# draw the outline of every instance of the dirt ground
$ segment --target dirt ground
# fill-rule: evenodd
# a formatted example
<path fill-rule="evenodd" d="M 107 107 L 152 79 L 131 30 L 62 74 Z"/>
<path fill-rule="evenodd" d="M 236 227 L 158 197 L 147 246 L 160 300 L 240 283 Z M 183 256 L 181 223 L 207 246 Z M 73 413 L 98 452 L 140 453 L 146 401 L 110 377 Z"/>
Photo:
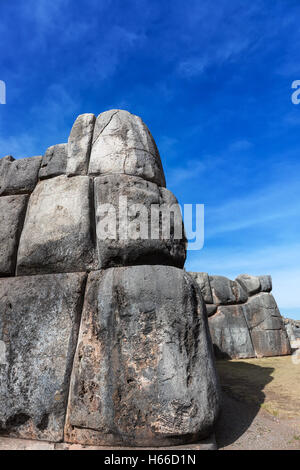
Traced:
<path fill-rule="evenodd" d="M 223 410 L 217 427 L 216 436 L 218 447 L 223 450 L 264 449 L 271 449 L 300 450 L 300 361 L 293 361 L 291 356 L 269 358 L 223 361 L 217 361 L 217 367 L 219 372 L 223 396 Z"/>

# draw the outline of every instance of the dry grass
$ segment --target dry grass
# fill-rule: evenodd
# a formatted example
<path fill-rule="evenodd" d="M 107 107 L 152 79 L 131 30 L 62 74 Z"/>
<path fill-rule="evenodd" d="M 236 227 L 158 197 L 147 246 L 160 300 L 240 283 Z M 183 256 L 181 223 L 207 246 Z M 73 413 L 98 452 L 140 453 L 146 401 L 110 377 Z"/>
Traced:
<path fill-rule="evenodd" d="M 291 356 L 285 356 L 283 357 L 277 357 L 257 359 L 222 360 L 217 361 L 217 365 L 223 390 L 230 396 L 239 401 L 250 403 L 257 405 L 275 417 L 281 417 L 292 418 L 300 415 L 300 364 L 297 365 L 292 362 Z"/>

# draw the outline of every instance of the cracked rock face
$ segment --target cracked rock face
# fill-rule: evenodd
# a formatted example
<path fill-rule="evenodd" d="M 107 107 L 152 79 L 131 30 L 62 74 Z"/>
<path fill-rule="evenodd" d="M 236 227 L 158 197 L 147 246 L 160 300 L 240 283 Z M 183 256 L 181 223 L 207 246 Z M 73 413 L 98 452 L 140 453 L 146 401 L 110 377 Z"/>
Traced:
<path fill-rule="evenodd" d="M 26 208 L 28 197 L 27 195 L 19 195 L 15 196 L 8 196 L 0 197 L 0 276 L 9 275 L 13 275 L 15 272 L 18 245 L 25 216 Z"/>
<path fill-rule="evenodd" d="M 196 441 L 209 435 L 212 431 L 219 409 L 219 390 L 213 361 L 211 345 L 203 303 L 200 292 L 191 277 L 181 269 L 165 266 L 134 266 L 123 268 L 115 268 L 94 272 L 89 275 L 80 333 L 71 380 L 70 395 L 65 432 L 67 441 L 98 445 L 157 446 L 172 445 Z"/>
<path fill-rule="evenodd" d="M 167 189 L 159 187 L 155 184 L 136 177 L 124 175 L 112 175 L 95 178 L 95 203 L 99 265 L 102 268 L 140 264 L 149 264 L 172 265 L 178 267 L 183 267 L 186 256 L 186 241 L 181 213 L 175 196 Z M 162 233 L 160 229 L 159 214 L 152 216 L 153 205 L 165 213 L 163 221 L 168 220 L 170 229 L 167 233 Z M 124 203 L 128 208 L 128 217 L 123 229 L 122 218 Z M 172 207 L 175 211 L 175 217 L 170 214 Z M 106 208 L 105 204 L 109 204 L 113 207 Z M 153 235 L 156 227 L 157 234 Z M 168 226 L 165 222 L 164 227 Z"/>
<path fill-rule="evenodd" d="M 79 176 L 71 178 L 63 176 L 40 181 L 30 198 L 18 252 L 17 269 L 18 275 L 42 273 L 83 271 L 95 267 L 94 231 L 93 222 L 93 200 L 92 181 L 86 176 Z"/>
<path fill-rule="evenodd" d="M 126 111 L 120 110 L 110 110 L 99 115 L 96 120 L 93 137 L 89 168 L 89 175 L 123 174 L 137 176 L 149 181 L 153 182 L 161 186 L 165 187 L 165 179 L 160 157 L 159 153 L 154 140 L 149 130 L 140 118 Z"/>
<path fill-rule="evenodd" d="M 257 356 L 261 357 L 265 356 L 284 355 L 290 354 L 291 350 L 289 341 L 283 321 L 274 298 L 271 294 L 265 293 L 261 293 L 256 296 L 250 298 L 245 306 L 245 315 L 250 331 L 255 352 Z"/>
<path fill-rule="evenodd" d="M 85 280 L 85 274 L 74 273 L 72 274 L 58 274 L 0 279 L 0 435 L 30 439 L 39 439 L 53 441 L 62 440 L 72 362 L 75 350 L 79 326 Z"/>
<path fill-rule="evenodd" d="M 255 355 L 250 334 L 244 314 L 244 307 L 241 305 L 232 305 L 228 306 L 219 306 L 216 314 L 209 318 L 209 327 L 216 356 L 220 358 L 246 358 L 255 357 Z"/>

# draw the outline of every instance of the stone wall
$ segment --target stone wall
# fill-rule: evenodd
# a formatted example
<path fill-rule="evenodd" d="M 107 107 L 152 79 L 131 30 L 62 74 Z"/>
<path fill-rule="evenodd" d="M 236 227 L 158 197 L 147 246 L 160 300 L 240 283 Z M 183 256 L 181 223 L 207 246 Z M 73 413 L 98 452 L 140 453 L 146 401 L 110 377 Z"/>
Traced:
<path fill-rule="evenodd" d="M 165 186 L 165 178 L 158 150 L 148 129 L 140 118 L 125 111 L 113 110 L 98 115 L 84 114 L 76 119 L 67 142 L 52 146 L 41 156 L 16 160 L 11 156 L 3 157 L 0 161 L 0 436 L 97 445 L 160 446 L 194 442 L 211 435 L 219 410 L 219 391 L 207 318 L 201 293 L 195 281 L 183 269 L 186 253 L 186 239 L 174 237 L 175 227 L 171 224 L 170 236 L 160 233 L 158 238 L 125 238 L 120 230 L 114 239 L 100 235 L 98 226 L 103 217 L 102 208 L 107 203 L 112 205 L 119 228 L 121 223 L 118 205 L 121 196 L 133 204 L 143 204 L 147 209 L 144 218 L 148 219 L 151 205 L 172 206 L 177 199 Z M 137 214 L 130 214 L 130 223 L 136 224 Z M 110 227 L 111 212 L 106 221 Z"/>
<path fill-rule="evenodd" d="M 271 293 L 272 287 L 272 281 L 271 276 L 260 276 L 240 275 L 234 281 L 222 276 L 210 276 L 206 273 L 190 273 L 199 286 L 206 305 L 210 331 L 216 356 L 228 358 L 244 358 L 287 355 L 291 353 L 290 343 L 284 323 L 274 298 Z"/>
<path fill-rule="evenodd" d="M 295 349 L 300 349 L 300 320 L 296 320 L 285 318 L 284 317 L 284 322 L 285 326 L 290 342 L 292 348 Z"/>

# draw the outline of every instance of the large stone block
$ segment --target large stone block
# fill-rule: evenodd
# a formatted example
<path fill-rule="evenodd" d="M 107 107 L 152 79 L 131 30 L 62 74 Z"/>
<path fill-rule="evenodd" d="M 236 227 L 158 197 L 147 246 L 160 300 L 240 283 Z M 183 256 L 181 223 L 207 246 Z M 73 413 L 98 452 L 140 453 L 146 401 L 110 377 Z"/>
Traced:
<path fill-rule="evenodd" d="M 12 155 L 8 155 L 0 159 L 0 195 L 2 195 L 5 189 L 5 187 L 7 183 L 7 176 L 9 172 L 11 165 L 15 160 Z"/>
<path fill-rule="evenodd" d="M 180 209 L 174 195 L 169 191 L 141 178 L 124 175 L 112 175 L 95 178 L 95 204 L 99 263 L 101 268 L 141 264 L 147 264 L 172 265 L 178 267 L 183 267 L 186 255 L 186 241 Z M 155 205 L 165 213 L 160 223 L 158 213 L 156 219 L 151 210 Z M 170 208 L 175 209 L 176 216 L 170 215 Z M 166 233 L 160 230 L 161 225 L 166 229 Z M 156 226 L 158 231 L 154 234 Z"/>
<path fill-rule="evenodd" d="M 6 196 L 0 197 L 0 276 L 6 275 L 11 275 L 15 273 L 15 269 L 17 256 L 17 252 L 19 240 L 24 221 L 28 197 L 27 195 L 19 195 L 15 196 Z"/>
<path fill-rule="evenodd" d="M 49 147 L 46 151 L 43 157 L 41 167 L 39 173 L 39 179 L 43 179 L 58 176 L 66 173 L 67 156 L 68 146 L 65 142 L 64 144 L 59 144 Z"/>
<path fill-rule="evenodd" d="M 197 441 L 211 434 L 219 409 L 219 391 L 204 305 L 199 289 L 190 276 L 182 270 L 167 266 L 132 266 L 134 267 L 115 268 L 94 272 L 89 275 L 79 339 L 73 367 L 65 432 L 65 441 L 96 445 L 156 446 L 175 445 Z"/>
<path fill-rule="evenodd" d="M 216 357 L 237 358 L 245 358 L 254 357 L 255 355 L 250 335 L 243 311 L 244 306 L 240 305 L 232 305 L 228 306 L 222 306 L 218 307 L 217 313 L 209 318 L 209 326 Z"/>
<path fill-rule="evenodd" d="M 250 296 L 260 292 L 261 288 L 261 285 L 259 277 L 246 274 L 242 274 L 237 277 L 236 280 L 244 289 L 247 293 Z"/>
<path fill-rule="evenodd" d="M 209 277 L 207 273 L 201 272 L 189 272 L 189 273 L 195 280 L 199 286 L 200 288 L 203 299 L 206 304 L 213 304 L 213 299 L 210 284 Z"/>
<path fill-rule="evenodd" d="M 259 276 L 259 279 L 261 287 L 261 291 L 264 292 L 271 292 L 272 290 L 272 277 L 269 275 L 261 275 L 263 276 Z"/>
<path fill-rule="evenodd" d="M 89 162 L 95 121 L 96 117 L 92 114 L 83 114 L 78 116 L 72 128 L 68 141 L 68 150 L 67 173 L 69 176 L 78 175 L 87 175 Z"/>
<path fill-rule="evenodd" d="M 12 437 L 58 441 L 62 440 L 72 364 L 78 333 L 85 281 L 85 275 L 80 272 L 70 274 L 56 274 L 0 279 L 0 434 Z"/>
<path fill-rule="evenodd" d="M 271 294 L 267 293 L 262 293 L 250 298 L 244 307 L 245 317 L 250 330 L 253 344 L 256 353 L 258 357 L 266 356 L 276 356 L 290 354 L 291 350 L 289 341 L 284 324 L 275 300 Z"/>
<path fill-rule="evenodd" d="M 237 304 L 246 302 L 248 297 L 246 292 L 242 286 L 239 283 L 222 276 L 209 276 L 209 278 L 212 294 L 213 299 L 213 303 L 217 305 L 224 305 Z"/>
<path fill-rule="evenodd" d="M 12 156 L 7 156 L 0 160 L 0 195 L 4 195 L 27 194 L 33 191 L 37 183 L 39 170 L 41 165 L 42 157 L 38 156 L 15 160 Z"/>
<path fill-rule="evenodd" d="M 88 176 L 80 176 L 69 178 L 65 176 L 60 176 L 39 182 L 29 201 L 24 227 L 20 240 L 17 264 L 17 275 L 42 273 L 83 271 L 95 268 L 96 264 L 94 243 L 95 244 L 92 182 Z"/>
<path fill-rule="evenodd" d="M 158 150 L 149 130 L 140 118 L 124 110 L 110 110 L 99 115 L 96 121 L 94 130 L 92 147 L 89 166 L 89 173 L 93 175 L 112 174 L 126 174 L 140 177 L 153 182 L 161 186 L 165 186 L 165 179 L 160 157 Z"/>

